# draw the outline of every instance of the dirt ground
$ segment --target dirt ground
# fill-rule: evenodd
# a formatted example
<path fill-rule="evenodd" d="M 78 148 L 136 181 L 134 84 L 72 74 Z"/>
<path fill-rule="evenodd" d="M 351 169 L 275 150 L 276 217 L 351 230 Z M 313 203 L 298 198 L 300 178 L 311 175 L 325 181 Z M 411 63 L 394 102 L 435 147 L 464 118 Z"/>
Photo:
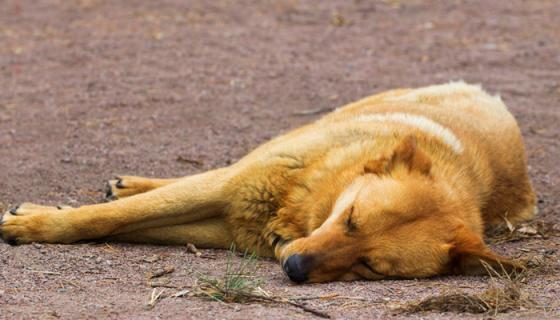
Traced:
<path fill-rule="evenodd" d="M 39 203 L 77 205 L 102 201 L 103 182 L 118 173 L 163 177 L 182 176 L 232 163 L 263 141 L 321 116 L 298 114 L 302 111 L 334 107 L 389 88 L 425 85 L 459 79 L 481 84 L 491 92 L 500 94 L 518 119 L 526 141 L 531 175 L 539 195 L 539 220 L 556 225 L 560 208 L 560 36 L 560 7 L 556 0 L 524 1 L 368 1 L 364 0 L 316 1 L 203 1 L 5 0 L 0 7 L 0 201 L 4 208 L 27 200 Z M 145 307 L 152 289 L 146 282 L 146 272 L 165 265 L 175 266 L 165 297 L 194 284 L 196 273 L 223 274 L 227 252 L 205 249 L 201 258 L 186 252 L 185 248 L 118 244 L 32 245 L 12 247 L 0 242 L 0 319 L 83 319 L 92 318 L 127 319 L 182 318 L 213 319 L 304 318 L 313 316 L 290 306 L 274 304 L 229 305 L 193 297 L 164 298 L 151 311 Z M 338 318 L 406 317 L 393 311 L 393 306 L 449 291 L 477 292 L 486 288 L 486 277 L 440 277 L 435 279 L 295 285 L 289 282 L 275 261 L 260 261 L 258 275 L 265 279 L 264 289 L 282 297 L 332 295 L 354 297 L 311 300 L 307 304 Z M 528 278 L 525 288 L 535 302 L 535 306 L 499 315 L 495 318 L 529 318 L 560 317 L 560 274 L 552 272 Z M 560 238 L 532 239 L 501 244 L 494 249 L 511 257 L 545 254 L 558 264 Z M 416 313 L 411 318 L 481 318 L 480 314 Z M 180 157 L 199 161 L 200 165 L 176 160 Z"/>

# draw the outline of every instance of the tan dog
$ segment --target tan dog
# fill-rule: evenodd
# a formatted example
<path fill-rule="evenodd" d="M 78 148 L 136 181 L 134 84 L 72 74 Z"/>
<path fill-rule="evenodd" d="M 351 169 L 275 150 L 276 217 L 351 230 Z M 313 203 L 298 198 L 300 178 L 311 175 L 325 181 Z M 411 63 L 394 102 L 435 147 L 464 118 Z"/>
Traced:
<path fill-rule="evenodd" d="M 442 274 L 479 274 L 484 272 L 482 260 L 496 267 L 499 263 L 509 270 L 518 265 L 491 252 L 482 240 L 484 230 L 502 223 L 506 217 L 513 224 L 530 219 L 535 212 L 535 196 L 527 174 L 524 147 L 516 122 L 499 97 L 492 97 L 478 87 L 459 82 L 416 89 L 395 90 L 372 96 L 343 107 L 317 121 L 264 144 L 232 166 L 178 179 L 153 179 L 125 176 L 110 182 L 109 195 L 118 201 L 75 208 L 61 208 L 24 204 L 4 214 L 1 228 L 2 238 L 11 244 L 36 242 L 69 243 L 85 239 L 102 239 L 140 243 L 181 244 L 191 243 L 205 248 L 228 248 L 233 241 L 238 249 L 253 251 L 262 256 L 272 256 L 281 261 L 288 276 L 295 282 L 316 282 L 338 280 L 424 277 Z"/>

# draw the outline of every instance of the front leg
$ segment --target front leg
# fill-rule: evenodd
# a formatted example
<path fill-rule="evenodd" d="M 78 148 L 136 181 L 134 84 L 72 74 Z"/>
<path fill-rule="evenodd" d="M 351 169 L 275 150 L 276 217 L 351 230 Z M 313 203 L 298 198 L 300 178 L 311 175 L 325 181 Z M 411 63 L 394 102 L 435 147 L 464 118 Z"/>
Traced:
<path fill-rule="evenodd" d="M 226 249 L 230 248 L 233 241 L 231 226 L 227 223 L 223 217 L 214 217 L 216 218 L 207 219 L 187 224 L 175 225 L 160 227 L 142 229 L 131 232 L 114 235 L 103 239 L 107 241 L 135 243 L 170 245 L 186 245 L 190 243 L 199 248 L 219 248 Z"/>
<path fill-rule="evenodd" d="M 55 207 L 46 207 L 27 204 L 11 210 L 5 213 L 0 224 L 1 237 L 8 242 L 14 244 L 34 242 L 69 243 L 86 239 L 94 239 L 133 231 L 146 228 L 189 223 L 195 221 L 211 218 L 221 214 L 226 206 L 228 197 L 224 191 L 224 187 L 230 175 L 230 171 L 226 168 L 207 172 L 186 178 L 172 184 L 143 193 L 112 202 L 75 208 L 65 208 L 61 211 Z"/>

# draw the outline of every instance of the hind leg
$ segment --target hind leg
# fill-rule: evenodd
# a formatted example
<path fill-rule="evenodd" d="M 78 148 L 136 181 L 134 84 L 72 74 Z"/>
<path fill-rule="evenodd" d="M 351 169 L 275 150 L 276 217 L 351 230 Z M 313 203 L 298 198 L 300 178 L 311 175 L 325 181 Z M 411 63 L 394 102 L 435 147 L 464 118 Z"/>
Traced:
<path fill-rule="evenodd" d="M 163 179 L 157 179 L 134 176 L 118 176 L 113 180 L 107 181 L 106 186 L 105 196 L 107 200 L 115 200 L 131 196 L 137 194 L 142 193 L 167 185 L 178 181 L 183 178 Z"/>
<path fill-rule="evenodd" d="M 501 186 L 497 188 L 487 206 L 483 211 L 486 225 L 489 228 L 504 225 L 507 220 L 514 226 L 532 219 L 538 211 L 536 204 L 536 197 L 531 183 L 526 173 L 515 177 L 507 179 L 503 177 Z"/>

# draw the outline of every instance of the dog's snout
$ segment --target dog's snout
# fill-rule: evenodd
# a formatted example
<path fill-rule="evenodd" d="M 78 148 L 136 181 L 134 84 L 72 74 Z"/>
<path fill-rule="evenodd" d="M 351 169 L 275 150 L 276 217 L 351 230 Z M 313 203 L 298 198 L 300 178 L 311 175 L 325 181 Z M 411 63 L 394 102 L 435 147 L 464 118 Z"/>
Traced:
<path fill-rule="evenodd" d="M 297 283 L 301 283 L 308 280 L 308 274 L 310 270 L 311 264 L 311 258 L 307 256 L 297 254 L 293 254 L 287 258 L 283 265 L 284 271 L 291 280 Z"/>

